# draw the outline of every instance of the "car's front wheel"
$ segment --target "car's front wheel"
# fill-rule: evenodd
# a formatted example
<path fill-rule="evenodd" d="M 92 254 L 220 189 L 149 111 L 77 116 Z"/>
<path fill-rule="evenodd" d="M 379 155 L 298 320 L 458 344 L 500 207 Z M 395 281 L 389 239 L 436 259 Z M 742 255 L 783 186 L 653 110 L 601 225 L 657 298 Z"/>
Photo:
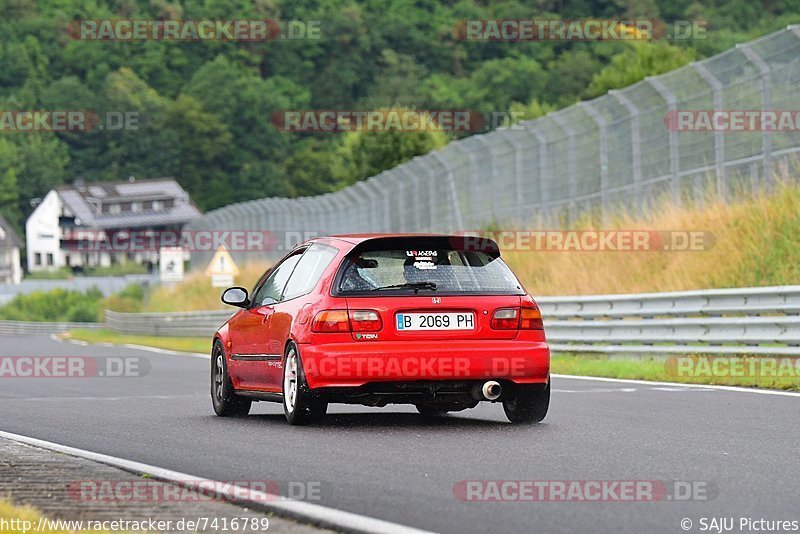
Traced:
<path fill-rule="evenodd" d="M 544 419 L 549 409 L 550 393 L 550 383 L 548 379 L 547 387 L 520 385 L 516 385 L 508 398 L 503 401 L 503 408 L 508 419 L 513 423 L 525 424 L 530 423 L 538 423 Z"/>
<path fill-rule="evenodd" d="M 251 408 L 252 401 L 236 394 L 229 376 L 227 368 L 227 363 L 221 343 L 216 341 L 212 352 L 211 367 L 211 390 L 212 402 L 215 413 L 219 416 L 225 417 L 236 416 L 244 416 L 248 414 Z"/>
<path fill-rule="evenodd" d="M 284 410 L 287 421 L 293 425 L 301 425 L 318 420 L 324 416 L 327 410 L 327 403 L 315 396 L 308 386 L 298 348 L 291 342 L 287 347 L 284 359 L 282 389 Z"/>

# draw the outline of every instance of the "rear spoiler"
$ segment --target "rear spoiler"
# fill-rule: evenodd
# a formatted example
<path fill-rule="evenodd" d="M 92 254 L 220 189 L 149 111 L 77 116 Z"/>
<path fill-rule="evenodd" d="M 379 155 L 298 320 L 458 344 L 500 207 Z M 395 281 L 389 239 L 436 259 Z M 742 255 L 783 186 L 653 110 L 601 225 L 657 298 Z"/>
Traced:
<path fill-rule="evenodd" d="M 499 247 L 494 240 L 482 237 L 465 235 L 459 236 L 438 236 L 424 235 L 412 236 L 399 236 L 377 237 L 363 241 L 354 247 L 349 255 L 356 255 L 365 251 L 390 250 L 412 250 L 416 251 L 433 250 L 452 250 L 468 252 L 482 252 L 494 259 L 500 257 Z"/>

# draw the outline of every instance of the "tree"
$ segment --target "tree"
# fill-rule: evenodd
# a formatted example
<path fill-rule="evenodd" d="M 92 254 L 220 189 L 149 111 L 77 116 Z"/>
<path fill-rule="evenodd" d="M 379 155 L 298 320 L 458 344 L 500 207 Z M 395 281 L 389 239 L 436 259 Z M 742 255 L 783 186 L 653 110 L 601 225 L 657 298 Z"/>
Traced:
<path fill-rule="evenodd" d="M 693 61 L 695 56 L 693 50 L 680 48 L 663 42 L 652 43 L 648 42 L 637 42 L 631 44 L 627 50 L 613 57 L 610 64 L 594 76 L 587 90 L 588 97 L 595 97 L 606 93 L 610 90 L 625 87 L 642 80 L 646 77 L 661 74 L 688 64 Z"/>

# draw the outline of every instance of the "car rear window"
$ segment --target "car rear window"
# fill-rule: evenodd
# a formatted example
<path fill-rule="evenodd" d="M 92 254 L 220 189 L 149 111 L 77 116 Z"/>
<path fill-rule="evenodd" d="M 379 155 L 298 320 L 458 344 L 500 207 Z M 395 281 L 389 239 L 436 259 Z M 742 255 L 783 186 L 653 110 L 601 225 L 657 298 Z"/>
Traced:
<path fill-rule="evenodd" d="M 516 277 L 495 251 L 471 250 L 461 247 L 455 247 L 447 240 L 438 239 L 418 242 L 406 240 L 398 241 L 387 240 L 377 245 L 373 243 L 361 248 L 357 247 L 343 262 L 337 277 L 336 292 L 343 295 L 410 294 L 525 294 Z"/>

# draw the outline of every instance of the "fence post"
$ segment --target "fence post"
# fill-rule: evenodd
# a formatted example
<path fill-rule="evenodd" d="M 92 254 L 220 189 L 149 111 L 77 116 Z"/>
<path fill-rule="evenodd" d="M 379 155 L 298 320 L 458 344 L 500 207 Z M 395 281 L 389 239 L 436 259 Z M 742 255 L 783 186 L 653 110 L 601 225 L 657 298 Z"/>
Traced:
<path fill-rule="evenodd" d="M 642 191 L 641 141 L 640 120 L 640 111 L 635 105 L 624 93 L 617 90 L 610 90 L 609 94 L 616 98 L 621 105 L 628 111 L 631 125 L 631 148 L 632 174 L 637 217 L 641 217 L 644 210 L 644 205 Z"/>
<path fill-rule="evenodd" d="M 726 168 L 725 163 L 724 132 L 716 128 L 714 132 L 715 156 L 716 180 L 716 192 L 719 198 L 724 200 L 727 196 L 726 187 Z M 696 62 L 691 64 L 712 90 L 714 111 L 721 111 L 723 107 L 722 84 L 702 63 Z"/>
<path fill-rule="evenodd" d="M 477 226 L 475 216 L 477 212 L 477 204 L 478 196 L 476 192 L 478 189 L 478 182 L 479 180 L 476 161 L 473 153 L 465 147 L 462 141 L 458 141 L 452 144 L 457 150 L 466 155 L 470 163 L 469 167 L 470 181 L 468 189 L 469 193 L 469 220 L 468 224 L 472 227 Z"/>
<path fill-rule="evenodd" d="M 496 132 L 504 138 L 514 149 L 515 171 L 515 211 L 517 218 L 521 221 L 525 218 L 523 214 L 525 197 L 523 184 L 524 180 L 523 161 L 524 144 L 519 142 L 519 137 L 521 133 L 519 125 L 512 125 L 510 128 L 496 129 Z M 519 128 L 514 131 L 515 126 Z"/>
<path fill-rule="evenodd" d="M 607 223 L 609 212 L 609 164 L 607 150 L 607 122 L 600 112 L 594 109 L 589 101 L 584 101 L 579 104 L 595 122 L 598 128 L 599 137 L 598 141 L 599 147 L 600 173 L 601 185 L 602 220 Z"/>
<path fill-rule="evenodd" d="M 570 196 L 569 205 L 569 215 L 570 223 L 576 222 L 577 214 L 577 202 L 576 204 L 577 190 L 576 161 L 575 134 L 574 130 L 570 127 L 567 120 L 560 116 L 558 112 L 548 114 L 566 134 L 568 139 L 568 163 L 569 195 Z"/>
<path fill-rule="evenodd" d="M 766 111 L 771 109 L 771 99 L 772 87 L 770 74 L 771 70 L 769 66 L 753 49 L 750 43 L 745 44 L 737 44 L 736 47 L 759 71 L 761 84 L 762 110 Z M 762 149 L 763 153 L 762 157 L 764 180 L 767 192 L 770 192 L 774 181 L 772 173 L 772 135 L 769 129 L 764 128 L 762 132 Z M 754 186 L 752 190 L 757 190 Z"/>
<path fill-rule="evenodd" d="M 545 135 L 541 133 L 535 125 L 535 121 L 529 121 L 523 124 L 527 132 L 536 138 L 538 147 L 538 181 L 540 190 L 539 193 L 539 214 L 546 214 L 542 217 L 545 221 L 549 218 L 548 205 L 549 199 L 548 176 L 548 163 L 547 140 Z"/>
<path fill-rule="evenodd" d="M 456 226 L 455 230 L 463 230 L 463 223 L 461 215 L 460 205 L 458 199 L 453 173 L 451 168 L 445 159 L 441 155 L 439 150 L 429 153 L 442 167 L 445 170 L 451 204 Z"/>
<path fill-rule="evenodd" d="M 669 134 L 670 170 L 672 195 L 675 205 L 681 205 L 679 152 L 678 141 L 678 132 L 674 129 L 670 129 Z M 645 81 L 651 85 L 667 103 L 668 112 L 677 112 L 677 101 L 675 97 L 663 83 L 659 79 L 651 77 L 646 77 Z"/>

